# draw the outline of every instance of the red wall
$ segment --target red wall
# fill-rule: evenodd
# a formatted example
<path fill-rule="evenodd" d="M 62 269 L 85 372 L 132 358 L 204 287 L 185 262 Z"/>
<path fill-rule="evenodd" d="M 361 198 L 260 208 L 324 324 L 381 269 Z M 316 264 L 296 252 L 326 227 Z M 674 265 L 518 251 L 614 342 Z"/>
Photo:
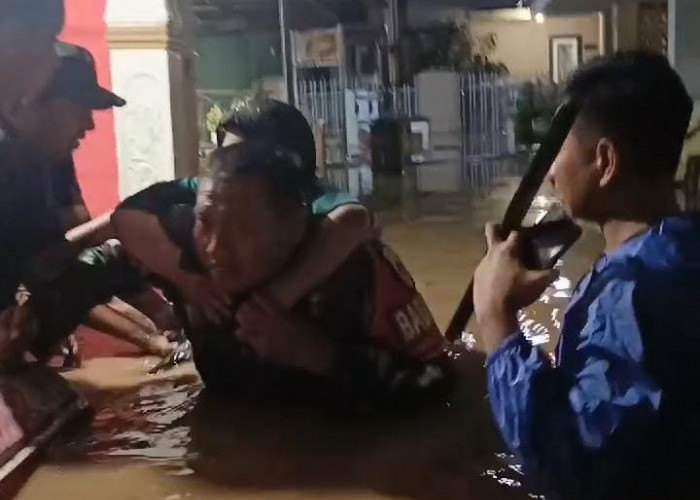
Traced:
<path fill-rule="evenodd" d="M 99 215 L 114 208 L 118 200 L 118 177 L 114 120 L 113 111 L 98 111 L 94 113 L 96 129 L 88 135 L 75 155 L 78 178 L 88 207 L 93 215 Z M 104 17 L 106 0 L 66 0 L 66 25 L 61 40 L 87 48 L 94 55 L 100 84 L 106 88 L 111 89 L 111 78 L 109 53 L 106 37 L 106 28 Z"/>

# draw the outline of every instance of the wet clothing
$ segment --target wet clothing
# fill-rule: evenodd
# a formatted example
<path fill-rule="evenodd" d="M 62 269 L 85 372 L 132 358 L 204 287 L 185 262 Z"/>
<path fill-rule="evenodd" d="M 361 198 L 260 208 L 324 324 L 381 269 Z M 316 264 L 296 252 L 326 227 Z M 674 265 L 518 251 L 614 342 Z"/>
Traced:
<path fill-rule="evenodd" d="M 80 194 L 72 160 L 60 166 L 53 165 L 40 153 L 22 144 L 6 138 L 0 141 L 0 183 L 3 193 L 0 199 L 0 231 L 4 239 L 0 253 L 0 310 L 15 304 L 15 293 L 22 279 L 22 274 L 27 271 L 26 265 L 41 252 L 65 242 L 65 232 L 58 211 L 73 205 L 76 193 Z"/>
<path fill-rule="evenodd" d="M 51 169 L 50 175 L 52 179 L 51 186 L 50 199 L 57 209 L 64 209 L 73 207 L 82 200 L 82 193 L 78 182 L 73 158 L 72 157 Z"/>
<path fill-rule="evenodd" d="M 375 241 L 356 252 L 333 276 L 315 290 L 296 307 L 292 314 L 304 319 L 330 338 L 334 354 L 334 369 L 331 377 L 323 377 L 262 361 L 233 335 L 237 327 L 233 323 L 222 327 L 198 324 L 188 313 L 188 336 L 193 346 L 195 363 L 208 389 L 230 397 L 271 398 L 293 403 L 316 404 L 343 411 L 404 410 L 446 400 L 451 388 L 451 376 L 445 353 L 445 342 L 421 296 L 416 290 L 405 269 L 388 248 Z"/>
<path fill-rule="evenodd" d="M 181 249 L 183 270 L 203 272 L 197 258 L 192 237 L 195 221 L 195 214 L 193 209 L 197 202 L 197 196 L 201 183 L 200 178 L 194 177 L 174 181 L 158 183 L 128 198 L 120 205 L 120 209 L 138 210 L 157 216 L 161 221 L 164 229 L 172 241 Z M 358 204 L 358 200 L 342 192 L 326 192 L 312 202 L 312 213 L 320 218 L 324 217 L 342 206 Z"/>
<path fill-rule="evenodd" d="M 124 253 L 120 251 L 121 246 L 106 242 L 100 245 L 85 249 L 78 257 L 79 261 L 95 270 L 94 276 L 84 276 L 88 279 L 100 282 L 104 291 L 99 294 L 103 297 L 111 291 L 111 296 L 131 294 L 141 292 L 146 286 L 143 273 L 130 262 Z M 66 161 L 56 166 L 51 170 L 52 179 L 50 195 L 50 201 L 56 210 L 69 209 L 82 203 L 82 193 L 77 179 L 74 161 L 72 157 Z"/>
<path fill-rule="evenodd" d="M 578 286 L 566 313 L 555 367 L 541 350 L 530 345 L 519 331 L 506 341 L 487 361 L 489 393 L 494 416 L 507 445 L 522 462 L 527 475 L 546 490 L 549 498 L 671 498 L 674 489 L 682 489 L 694 472 L 700 440 L 700 371 L 697 367 L 700 359 L 700 218 L 687 216 L 670 218 L 626 244 L 614 255 L 600 259 Z"/>
<path fill-rule="evenodd" d="M 110 297 L 134 294 L 144 291 L 148 286 L 144 273 L 130 261 L 122 250 L 120 245 L 115 245 L 111 242 L 106 242 L 101 245 L 87 249 L 79 255 L 78 260 L 94 269 L 94 280 L 101 282 L 105 293 L 111 293 Z"/>
<path fill-rule="evenodd" d="M 139 210 L 147 212 L 157 216 L 162 219 L 172 214 L 172 208 L 178 206 L 185 207 L 190 206 L 194 207 L 197 201 L 197 194 L 201 185 L 201 178 L 193 177 L 179 180 L 159 183 L 132 196 L 123 202 L 120 208 Z M 326 216 L 336 209 L 346 205 L 358 205 L 358 200 L 342 192 L 323 192 L 313 201 L 312 208 L 313 213 L 320 216 Z"/>
<path fill-rule="evenodd" d="M 0 141 L 0 185 L 4 194 L 0 197 L 0 232 L 3 236 L 3 243 L 0 247 L 0 310 L 15 306 L 17 290 L 22 283 L 31 291 L 31 302 L 39 321 L 38 340 L 31 350 L 40 358 L 48 355 L 57 342 L 67 337 L 81 323 L 92 308 L 108 301 L 127 286 L 133 287 L 138 273 L 122 260 L 106 259 L 108 250 L 101 247 L 89 250 L 77 260 L 65 240 L 65 228 L 60 216 L 61 209 L 72 207 L 80 193 L 72 160 L 60 165 L 53 164 L 37 151 L 3 135 L 4 139 Z M 36 258 L 48 249 L 63 256 L 60 260 L 65 268 L 58 272 L 56 267 L 46 268 L 52 275 L 34 271 Z"/>
<path fill-rule="evenodd" d="M 0 232 L 3 236 L 3 242 L 0 248 L 0 311 L 17 305 L 18 289 L 22 283 L 32 292 L 31 302 L 38 318 L 38 340 L 31 350 L 39 357 L 46 356 L 55 343 L 71 333 L 89 309 L 88 297 L 81 295 L 75 285 L 87 270 L 76 264 L 72 265 L 58 278 L 49 280 L 34 271 L 36 258 L 45 251 L 62 252 L 69 262 L 72 258 L 66 244 L 64 232 L 58 210 L 61 204 L 59 200 L 70 182 L 64 182 L 56 190 L 54 166 L 39 152 L 0 133 L 0 184 L 3 194 L 0 198 Z"/>
<path fill-rule="evenodd" d="M 135 194 L 128 198 L 120 205 L 119 209 L 131 209 L 146 212 L 154 215 L 162 219 L 170 214 L 173 207 L 195 207 L 197 200 L 197 195 L 201 183 L 200 179 L 195 177 L 178 180 L 158 183 Z"/>
<path fill-rule="evenodd" d="M 64 234 L 59 217 L 54 208 L 48 193 L 50 189 L 50 165 L 38 152 L 9 138 L 3 134 L 4 139 L 0 140 L 0 216 L 0 232 L 3 236 L 3 242 L 0 246 L 0 311 L 16 304 L 15 295 L 27 266 L 31 260 L 43 251 L 64 242 Z"/>
<path fill-rule="evenodd" d="M 330 336 L 335 352 L 335 374 L 327 378 L 261 361 L 234 336 L 235 323 L 219 327 L 200 323 L 172 289 L 174 300 L 187 325 L 187 335 L 193 345 L 195 363 L 208 389 L 229 396 L 247 397 L 270 396 L 275 400 L 300 401 L 345 409 L 386 407 L 391 408 L 424 404 L 429 400 L 445 397 L 450 388 L 451 378 L 445 354 L 445 342 L 408 272 L 391 250 L 376 241 L 362 247 L 329 279 L 301 301 L 294 312 Z M 203 271 L 194 249 L 192 235 L 195 219 L 192 205 L 171 205 L 170 209 L 153 201 L 160 197 L 187 202 L 182 184 L 154 188 L 169 191 L 151 196 L 147 191 L 125 202 L 123 208 L 142 209 L 157 215 L 171 240 L 182 249 L 182 267 L 191 271 Z M 314 201 L 310 234 L 317 229 L 321 218 L 339 206 L 358 202 L 345 194 L 328 194 Z"/>

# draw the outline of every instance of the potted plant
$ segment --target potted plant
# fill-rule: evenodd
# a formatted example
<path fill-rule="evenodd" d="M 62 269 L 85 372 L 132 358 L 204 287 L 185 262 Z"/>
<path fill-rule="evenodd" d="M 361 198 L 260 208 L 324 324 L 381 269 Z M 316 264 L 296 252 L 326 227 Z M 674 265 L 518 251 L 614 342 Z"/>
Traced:
<path fill-rule="evenodd" d="M 210 139 L 213 145 L 217 143 L 217 131 L 224 118 L 224 114 L 221 108 L 217 104 L 213 104 L 207 113 L 206 118 L 206 128 L 210 135 Z"/>
<path fill-rule="evenodd" d="M 514 118 L 516 142 L 531 151 L 534 145 L 541 143 L 548 130 L 550 122 L 555 112 L 558 100 L 556 89 L 548 89 L 540 84 L 536 84 L 528 81 L 519 91 Z"/>

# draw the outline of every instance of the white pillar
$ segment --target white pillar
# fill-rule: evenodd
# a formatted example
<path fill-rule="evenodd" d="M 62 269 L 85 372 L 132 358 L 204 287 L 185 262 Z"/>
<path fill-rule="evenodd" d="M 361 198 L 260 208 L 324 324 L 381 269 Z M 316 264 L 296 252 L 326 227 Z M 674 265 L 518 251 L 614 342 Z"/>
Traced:
<path fill-rule="evenodd" d="M 197 119 L 192 60 L 194 55 L 191 42 L 191 8 L 188 0 L 107 0 L 106 17 L 110 50 L 113 90 L 127 100 L 127 105 L 115 112 L 120 196 L 125 197 L 158 181 L 173 179 L 196 174 L 198 170 L 197 143 Z"/>

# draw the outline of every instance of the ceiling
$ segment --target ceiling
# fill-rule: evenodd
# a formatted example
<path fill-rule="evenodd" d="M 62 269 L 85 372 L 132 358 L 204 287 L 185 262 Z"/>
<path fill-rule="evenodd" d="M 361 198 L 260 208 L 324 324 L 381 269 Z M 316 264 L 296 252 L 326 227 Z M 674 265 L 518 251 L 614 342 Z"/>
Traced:
<path fill-rule="evenodd" d="M 580 12 L 584 12 L 605 11 L 611 8 L 614 3 L 620 3 L 620 0 L 544 0 L 546 4 L 544 11 L 555 14 L 564 14 Z M 625 3 L 642 3 L 661 4 L 666 3 L 665 0 L 625 0 Z M 543 0 L 533 0 L 536 2 L 543 2 Z"/>
<path fill-rule="evenodd" d="M 210 34 L 225 32 L 253 30 L 271 30 L 278 29 L 278 0 L 193 0 L 193 9 L 200 23 L 200 30 Z M 367 23 L 381 7 L 385 0 L 285 0 L 287 15 L 287 23 L 290 29 L 302 29 L 314 27 L 332 26 L 339 23 L 350 25 Z M 518 0 L 406 0 L 409 8 L 421 6 L 480 9 L 511 8 L 518 6 Z M 522 6 L 527 6 L 534 0 L 522 0 Z"/>
<path fill-rule="evenodd" d="M 193 8 L 196 16 L 200 23 L 200 29 L 208 32 L 217 31 L 271 30 L 279 28 L 278 0 L 193 0 Z M 302 29 L 312 27 L 332 26 L 339 23 L 350 24 L 367 22 L 367 6 L 376 0 L 285 0 L 287 23 L 290 29 Z"/>

